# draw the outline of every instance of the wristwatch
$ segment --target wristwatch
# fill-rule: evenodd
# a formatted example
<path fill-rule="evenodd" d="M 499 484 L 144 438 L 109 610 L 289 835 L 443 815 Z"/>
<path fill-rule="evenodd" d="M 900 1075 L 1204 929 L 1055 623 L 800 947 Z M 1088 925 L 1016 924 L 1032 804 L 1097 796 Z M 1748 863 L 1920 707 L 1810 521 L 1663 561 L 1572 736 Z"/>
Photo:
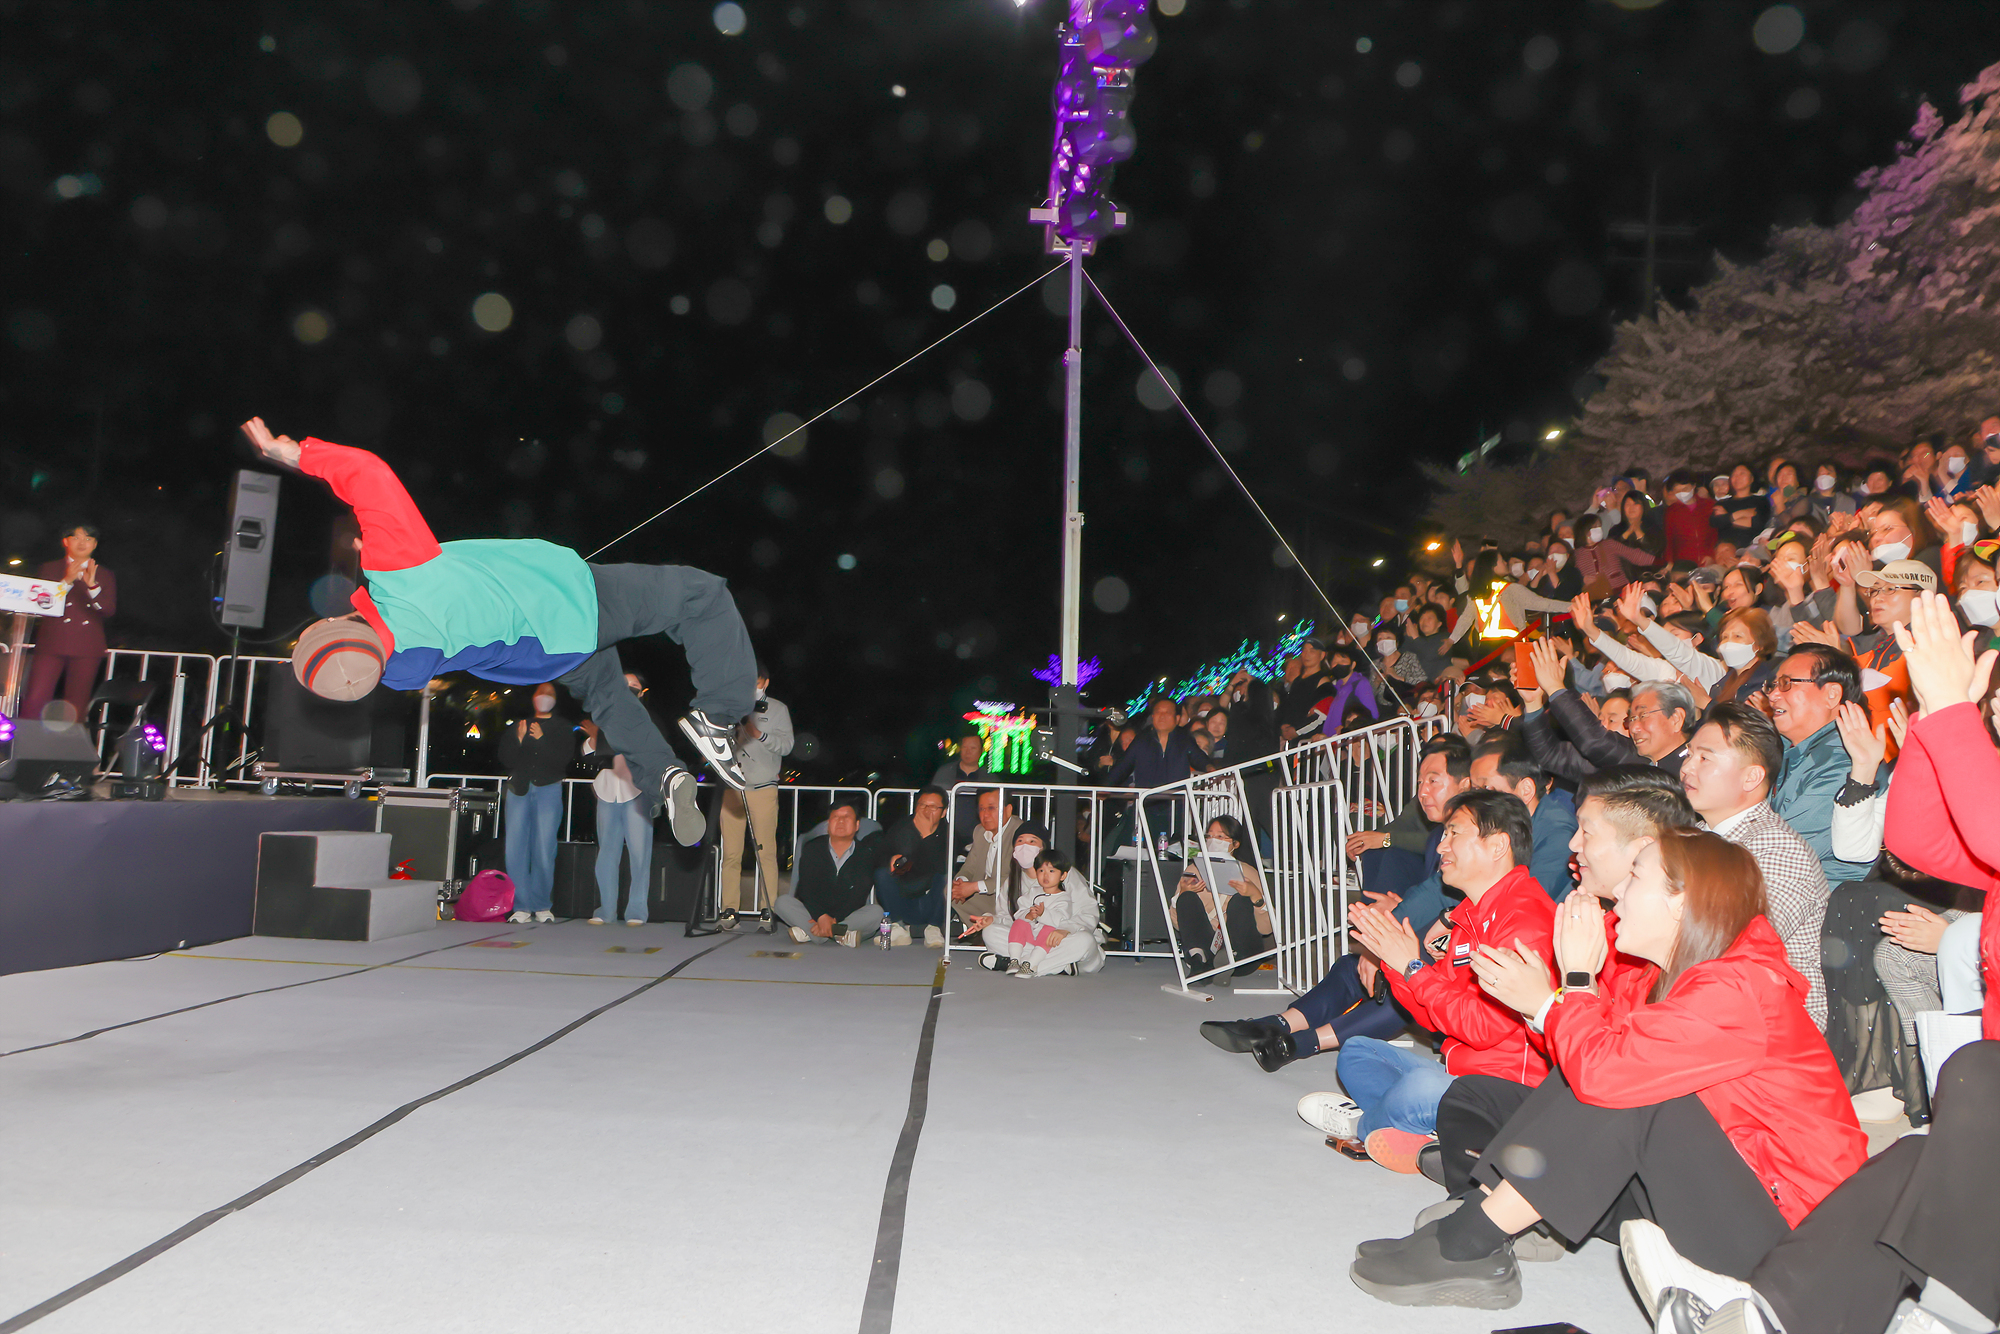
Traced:
<path fill-rule="evenodd" d="M 1571 970 L 1564 973 L 1563 988 L 1567 990 L 1587 990 L 1595 984 L 1596 979 L 1594 974 L 1580 970 Z"/>
<path fill-rule="evenodd" d="M 1412 977 L 1428 965 L 1425 960 L 1420 957 L 1406 965 L 1404 971 L 1406 977 Z"/>

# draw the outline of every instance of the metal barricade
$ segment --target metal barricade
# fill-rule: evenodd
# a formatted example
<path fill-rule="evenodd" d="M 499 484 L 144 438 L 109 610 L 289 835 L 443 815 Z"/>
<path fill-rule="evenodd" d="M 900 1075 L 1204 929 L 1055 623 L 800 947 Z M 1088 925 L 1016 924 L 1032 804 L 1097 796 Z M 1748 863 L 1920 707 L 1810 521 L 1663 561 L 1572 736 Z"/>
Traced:
<path fill-rule="evenodd" d="M 164 705 L 167 714 L 162 730 L 167 756 L 180 757 L 184 728 L 201 729 L 210 713 L 206 703 L 216 682 L 216 659 L 210 655 L 147 650 L 111 649 L 105 657 L 105 680 L 155 681 L 160 687 L 147 707 L 149 712 Z M 119 723 L 111 717 L 112 705 L 102 704 L 97 708 L 95 723 L 100 768 L 106 767 Z M 166 780 L 169 786 L 192 785 L 199 779 L 170 767 Z M 199 681 L 190 681 L 191 674 L 198 675 Z"/>

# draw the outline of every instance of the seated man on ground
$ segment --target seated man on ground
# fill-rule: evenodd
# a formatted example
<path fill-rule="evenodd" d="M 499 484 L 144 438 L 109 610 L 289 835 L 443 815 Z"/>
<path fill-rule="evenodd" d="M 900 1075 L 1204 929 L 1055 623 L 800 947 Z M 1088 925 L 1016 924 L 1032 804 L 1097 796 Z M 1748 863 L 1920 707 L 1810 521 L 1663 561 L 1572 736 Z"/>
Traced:
<path fill-rule="evenodd" d="M 911 816 L 884 831 L 879 848 L 880 862 L 875 871 L 875 898 L 892 922 L 891 945 L 909 944 L 911 930 L 920 928 L 926 945 L 934 948 L 943 946 L 944 900 L 948 855 L 944 815 L 946 802 L 944 790 L 930 785 L 918 791 Z"/>
<path fill-rule="evenodd" d="M 1764 885 L 1765 915 L 1783 943 L 1793 968 L 1808 981 L 1807 1009 L 1822 1032 L 1827 1022 L 1826 986 L 1821 966 L 1821 936 L 1830 892 L 1818 858 L 1795 831 L 1768 804 L 1774 774 L 1783 763 L 1783 741 L 1764 714 L 1742 703 L 1716 704 L 1690 744 L 1681 777 L 1691 805 L 1712 831 L 1751 852 L 1758 864 Z"/>
<path fill-rule="evenodd" d="M 988 788 L 978 794 L 977 819 L 950 886 L 950 897 L 958 919 L 968 927 L 972 918 L 993 913 L 995 888 L 1011 869 L 1010 854 L 1020 822 L 1011 803 L 1002 810 L 999 791 Z"/>
<path fill-rule="evenodd" d="M 1357 952 L 1337 959 L 1323 980 L 1282 1013 L 1250 1020 L 1203 1022 L 1201 1036 L 1226 1051 L 1252 1054 L 1261 1068 L 1271 1073 L 1292 1061 L 1335 1049 L 1352 1035 L 1394 1036 L 1409 1019 L 1392 1001 L 1373 956 Z M 1470 786 L 1470 748 L 1462 738 L 1448 734 L 1429 740 L 1420 753 L 1416 802 L 1433 826 L 1425 857 L 1425 877 L 1403 894 L 1371 891 L 1364 880 L 1363 897 L 1411 926 L 1424 941 L 1444 934 L 1438 922 L 1447 910 L 1439 856 L 1446 806 Z"/>
<path fill-rule="evenodd" d="M 1532 815 L 1533 851 L 1529 866 L 1532 875 L 1554 901 L 1559 902 L 1569 894 L 1574 884 L 1569 871 L 1570 846 L 1578 824 L 1571 794 L 1553 789 L 1551 778 L 1532 758 L 1524 741 L 1516 734 L 1496 732 L 1474 749 L 1470 777 L 1474 788 L 1506 792 L 1520 799 Z"/>
<path fill-rule="evenodd" d="M 868 902 L 873 877 L 876 838 L 859 839 L 860 815 L 857 807 L 843 800 L 829 809 L 826 834 L 805 841 L 797 857 L 792 892 L 778 897 L 773 913 L 788 926 L 793 939 L 800 944 L 813 940 L 855 947 L 861 937 L 874 934 L 883 919 L 883 908 Z"/>
<path fill-rule="evenodd" d="M 1445 882 L 1467 897 L 1455 910 L 1445 958 L 1427 961 L 1414 931 L 1390 913 L 1361 904 L 1350 913 L 1353 934 L 1381 963 L 1398 1003 L 1419 1024 L 1442 1035 L 1442 1065 L 1426 1052 L 1404 1050 L 1376 1037 L 1356 1036 L 1341 1045 L 1337 1076 L 1360 1114 L 1350 1136 L 1377 1162 L 1399 1171 L 1416 1173 L 1418 1154 L 1433 1140 L 1439 1099 L 1455 1077 L 1472 1073 L 1496 1074 L 1530 1086 L 1540 1083 L 1549 1067 L 1521 1016 L 1481 990 L 1471 962 L 1482 945 L 1520 948 L 1548 960 L 1555 905 L 1527 869 L 1533 840 L 1530 816 L 1519 798 L 1502 792 L 1469 791 L 1454 798 L 1447 809 L 1440 865 Z"/>
<path fill-rule="evenodd" d="M 980 956 L 981 967 L 1025 978 L 1096 972 L 1103 967 L 1104 953 L 1097 936 L 1099 917 L 1095 894 L 1087 880 L 1059 850 L 1033 849 L 1030 876 L 1021 892 L 1004 895 L 993 916 L 974 919 L 987 950 Z M 1017 851 L 1029 850 L 1017 844 Z"/>
<path fill-rule="evenodd" d="M 1865 1160 L 1867 1146 L 1832 1058 L 1804 1007 L 1806 988 L 1762 914 L 1761 876 L 1749 852 L 1707 831 L 1675 829 L 1644 845 L 1619 893 L 1615 947 L 1660 969 L 1648 987 L 1603 987 L 1599 977 L 1612 950 L 1595 897 L 1576 893 L 1561 908 L 1554 955 L 1566 985 L 1556 990 L 1538 951 L 1481 950 L 1477 970 L 1482 988 L 1517 1013 L 1533 1013 L 1558 1070 L 1528 1097 L 1472 1170 L 1476 1185 L 1450 1213 L 1436 1206 L 1409 1237 L 1362 1243 L 1349 1274 L 1364 1291 L 1398 1305 L 1454 1304 L 1498 1310 L 1518 1303 L 1522 1286 L 1513 1239 L 1543 1220 L 1561 1238 L 1613 1237 L 1627 1220 L 1650 1219 L 1695 1264 L 1744 1278 L 1810 1211 Z"/>

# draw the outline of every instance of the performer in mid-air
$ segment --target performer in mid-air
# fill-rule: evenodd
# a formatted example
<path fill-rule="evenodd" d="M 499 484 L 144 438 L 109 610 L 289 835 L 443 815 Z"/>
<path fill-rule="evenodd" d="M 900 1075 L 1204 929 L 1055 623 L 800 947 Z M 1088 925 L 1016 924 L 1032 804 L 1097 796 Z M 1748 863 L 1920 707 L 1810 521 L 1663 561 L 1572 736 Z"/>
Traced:
<path fill-rule="evenodd" d="M 665 806 L 677 841 L 692 846 L 705 830 L 694 781 L 626 683 L 616 644 L 661 632 L 684 647 L 696 695 L 679 727 L 722 780 L 740 791 L 744 784 L 732 750 L 735 724 L 755 707 L 756 662 L 749 636 L 723 578 L 685 565 L 589 564 L 575 551 L 537 539 L 438 541 L 388 464 L 372 453 L 319 440 L 273 436 L 260 417 L 240 428 L 266 460 L 319 477 L 354 511 L 361 530 L 360 564 L 368 585 L 352 594 L 356 614 L 316 622 L 303 633 L 294 654 L 294 669 L 304 687 L 328 699 L 358 699 L 378 685 L 416 690 L 441 673 L 460 671 L 497 683 L 531 685 L 553 680 L 569 688 L 595 722 L 608 748 L 625 756 L 650 818 Z"/>

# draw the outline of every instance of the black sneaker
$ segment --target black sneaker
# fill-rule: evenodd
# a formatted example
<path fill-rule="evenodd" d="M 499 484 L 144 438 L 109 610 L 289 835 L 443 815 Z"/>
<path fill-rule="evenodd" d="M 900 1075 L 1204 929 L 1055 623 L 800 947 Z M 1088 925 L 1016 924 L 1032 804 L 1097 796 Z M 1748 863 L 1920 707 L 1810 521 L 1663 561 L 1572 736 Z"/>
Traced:
<path fill-rule="evenodd" d="M 1492 1255 L 1465 1262 L 1445 1259 L 1438 1245 L 1438 1223 L 1432 1222 L 1400 1241 L 1357 1258 L 1350 1267 L 1350 1277 L 1357 1287 L 1385 1302 L 1405 1306 L 1461 1306 L 1479 1309 L 1507 1309 L 1519 1303 L 1522 1291 L 1519 1267 L 1511 1248 L 1503 1245 Z"/>
<path fill-rule="evenodd" d="M 661 798 L 675 839 L 683 846 L 693 846 L 699 843 L 706 828 L 706 820 L 699 807 L 697 785 L 693 775 L 685 769 L 673 768 L 663 774 L 660 786 Z"/>
<path fill-rule="evenodd" d="M 1248 1054 L 1254 1052 L 1256 1043 L 1287 1030 L 1284 1021 L 1274 1016 L 1231 1021 L 1206 1021 L 1198 1028 L 1202 1037 L 1226 1052 Z"/>
<path fill-rule="evenodd" d="M 717 929 L 723 931 L 737 931 L 740 921 L 737 910 L 724 910 L 717 915 L 716 924 Z"/>
<path fill-rule="evenodd" d="M 740 792 L 746 790 L 746 783 L 734 754 L 735 727 L 714 720 L 698 709 L 691 709 L 679 722 L 679 726 L 701 756 L 725 784 Z"/>

